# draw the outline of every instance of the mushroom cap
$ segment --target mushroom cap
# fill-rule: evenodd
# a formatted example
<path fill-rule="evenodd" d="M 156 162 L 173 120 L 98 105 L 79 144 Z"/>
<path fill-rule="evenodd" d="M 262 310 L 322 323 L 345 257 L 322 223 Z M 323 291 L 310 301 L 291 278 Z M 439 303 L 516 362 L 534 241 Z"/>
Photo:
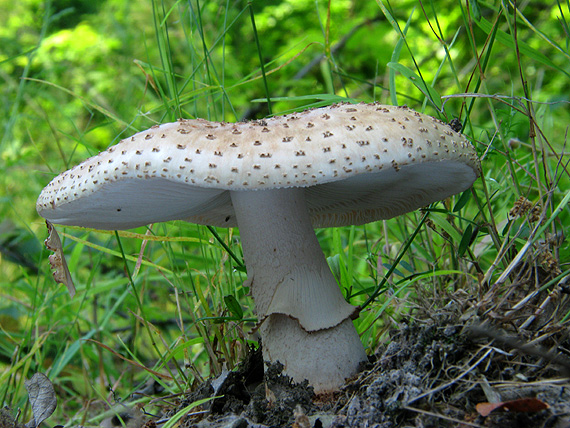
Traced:
<path fill-rule="evenodd" d="M 405 107 L 396 107 L 377 104 L 337 104 L 331 106 L 267 119 L 242 123 L 210 122 L 202 119 L 184 120 L 155 126 L 128 138 L 56 177 L 42 191 L 37 202 L 37 213 L 54 223 L 112 230 L 133 228 L 151 223 L 180 219 L 195 223 L 226 227 L 237 226 L 229 191 L 240 191 L 300 187 L 304 188 L 312 222 L 315 227 L 351 225 L 392 218 L 468 189 L 480 174 L 480 162 L 472 145 L 460 134 L 443 122 Z"/>

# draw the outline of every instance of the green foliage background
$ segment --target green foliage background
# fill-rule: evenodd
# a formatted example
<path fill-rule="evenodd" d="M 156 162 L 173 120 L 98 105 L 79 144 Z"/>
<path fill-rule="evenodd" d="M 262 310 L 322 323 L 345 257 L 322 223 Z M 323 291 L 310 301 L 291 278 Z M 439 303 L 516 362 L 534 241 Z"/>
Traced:
<path fill-rule="evenodd" d="M 346 297 L 360 305 L 375 293 L 380 295 L 362 314 L 356 324 L 370 353 L 386 338 L 385 331 L 427 295 L 453 296 L 460 291 L 476 299 L 488 291 L 527 241 L 534 250 L 524 260 L 542 266 L 537 244 L 545 241 L 559 266 L 541 283 L 553 288 L 568 272 L 568 203 L 569 187 L 567 136 L 570 112 L 569 2 L 519 2 L 488 1 L 351 1 L 347 0 L 219 1 L 168 1 L 0 0 L 0 123 L 2 130 L 0 145 L 0 395 L 5 405 L 27 409 L 23 380 L 38 370 L 48 373 L 60 396 L 59 422 L 97 421 L 90 411 L 91 402 L 113 402 L 109 387 L 125 398 L 151 375 L 173 392 L 185 390 L 205 376 L 218 373 L 224 364 L 231 368 L 245 352 L 254 318 L 252 303 L 242 285 L 244 275 L 236 230 L 211 230 L 179 222 L 135 231 L 158 237 L 147 242 L 137 237 L 66 228 L 64 246 L 79 294 L 71 301 L 63 288 L 53 283 L 42 243 L 47 233 L 35 210 L 35 199 L 43 187 L 58 173 L 130 135 L 156 123 L 196 117 L 233 122 L 348 100 L 403 104 L 448 121 L 458 116 L 483 159 L 483 178 L 464 196 L 432 207 L 430 227 L 422 226 L 420 212 L 386 222 L 317 233 Z M 508 213 L 517 199 L 524 195 L 544 213 L 545 227 L 533 233 L 534 223 L 527 217 L 512 219 Z M 166 380 L 124 360 L 134 360 L 176 380 Z M 421 228 L 417 240 L 403 247 L 416 228 Z M 96 339 L 114 350 L 116 354 L 86 339 Z M 402 248 L 407 250 L 397 267 L 394 263 Z M 394 274 L 383 282 L 385 273 L 394 266 Z"/>

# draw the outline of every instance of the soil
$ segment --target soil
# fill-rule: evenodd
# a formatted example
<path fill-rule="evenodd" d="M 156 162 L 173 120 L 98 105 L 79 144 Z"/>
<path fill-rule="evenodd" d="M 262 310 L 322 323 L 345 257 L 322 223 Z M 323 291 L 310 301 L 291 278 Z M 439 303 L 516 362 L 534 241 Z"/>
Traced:
<path fill-rule="evenodd" d="M 543 304 L 540 312 L 535 309 L 546 298 L 556 302 L 555 310 L 566 314 L 570 307 L 568 295 L 563 291 L 559 296 L 548 295 L 528 300 L 514 318 L 512 305 L 487 307 L 485 302 L 494 300 L 494 296 L 485 296 L 474 305 L 451 303 L 435 314 L 426 312 L 392 330 L 386 346 L 378 350 L 357 376 L 349 380 L 338 393 L 316 396 L 308 383 L 296 384 L 282 374 L 280 364 L 267 367 L 264 374 L 260 350 L 251 351 L 249 357 L 235 370 L 208 381 L 179 401 L 175 408 L 168 409 L 162 417 L 166 420 L 190 404 L 203 399 L 210 400 L 193 409 L 177 424 L 181 428 L 259 428 L 274 427 L 319 428 L 465 427 L 550 427 L 557 428 L 570 427 L 570 366 L 568 329 L 554 322 L 553 311 Z M 487 414 L 484 409 L 492 402 L 497 409 Z M 148 428 L 157 424 L 156 420 L 146 419 Z"/>
<path fill-rule="evenodd" d="M 490 341 L 499 342 L 496 331 L 484 326 L 472 327 L 442 316 L 441 319 L 401 326 L 391 334 L 390 343 L 376 354 L 358 376 L 350 381 L 336 394 L 316 397 L 308 383 L 295 384 L 282 374 L 279 364 L 270 366 L 263 377 L 260 351 L 252 352 L 247 361 L 237 370 L 205 383 L 195 392 L 185 397 L 171 414 L 197 400 L 219 396 L 201 407 L 205 412 L 186 417 L 179 425 L 184 428 L 255 428 L 278 427 L 315 428 L 369 427 L 381 428 L 404 427 L 448 427 L 467 426 L 502 427 L 570 427 L 570 383 L 566 377 L 570 360 L 562 359 L 555 364 L 537 355 L 525 355 L 521 350 L 511 351 L 515 340 L 506 336 L 501 340 L 504 346 L 512 339 L 511 350 L 502 349 Z M 479 403 L 514 400 L 522 398 L 534 398 L 519 411 L 496 411 L 485 417 L 478 414 L 475 406 Z M 543 403 L 549 407 L 543 410 L 532 410 L 535 403 Z"/>

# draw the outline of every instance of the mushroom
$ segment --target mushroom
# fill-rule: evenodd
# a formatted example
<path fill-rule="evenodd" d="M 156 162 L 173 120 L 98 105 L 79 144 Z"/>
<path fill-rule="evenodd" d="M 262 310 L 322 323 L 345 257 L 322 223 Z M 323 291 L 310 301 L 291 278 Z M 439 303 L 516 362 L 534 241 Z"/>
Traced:
<path fill-rule="evenodd" d="M 357 308 L 347 303 L 326 262 L 313 228 L 356 225 L 397 216 L 468 189 L 480 174 L 479 160 L 471 144 L 445 123 L 407 108 L 370 104 L 338 104 L 331 106 L 263 120 L 243 123 L 210 122 L 202 119 L 178 121 L 153 127 L 124 140 L 57 177 L 42 191 L 37 202 L 37 212 L 52 223 L 111 230 L 133 228 L 151 223 L 180 219 L 199 224 L 239 228 L 251 291 L 256 305 L 265 362 L 282 362 L 286 374 L 296 381 L 307 379 L 319 393 L 336 389 L 357 371 L 366 354 L 352 321 L 358 314 Z"/>

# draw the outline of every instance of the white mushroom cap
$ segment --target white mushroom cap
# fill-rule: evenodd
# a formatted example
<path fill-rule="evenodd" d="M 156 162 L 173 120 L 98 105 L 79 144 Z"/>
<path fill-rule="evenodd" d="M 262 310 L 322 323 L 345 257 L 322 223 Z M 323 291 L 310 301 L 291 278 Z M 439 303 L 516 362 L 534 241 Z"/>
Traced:
<path fill-rule="evenodd" d="M 460 134 L 441 121 L 406 108 L 371 104 L 339 104 L 265 120 L 234 124 L 182 119 L 176 122 L 153 127 L 124 140 L 57 177 L 42 191 L 37 202 L 37 212 L 53 223 L 107 229 L 127 229 L 151 223 L 179 219 L 196 223 L 227 227 L 237 226 L 229 191 L 304 187 L 312 224 L 317 227 L 359 224 L 397 216 L 467 189 L 480 174 L 479 160 L 471 144 Z"/>

